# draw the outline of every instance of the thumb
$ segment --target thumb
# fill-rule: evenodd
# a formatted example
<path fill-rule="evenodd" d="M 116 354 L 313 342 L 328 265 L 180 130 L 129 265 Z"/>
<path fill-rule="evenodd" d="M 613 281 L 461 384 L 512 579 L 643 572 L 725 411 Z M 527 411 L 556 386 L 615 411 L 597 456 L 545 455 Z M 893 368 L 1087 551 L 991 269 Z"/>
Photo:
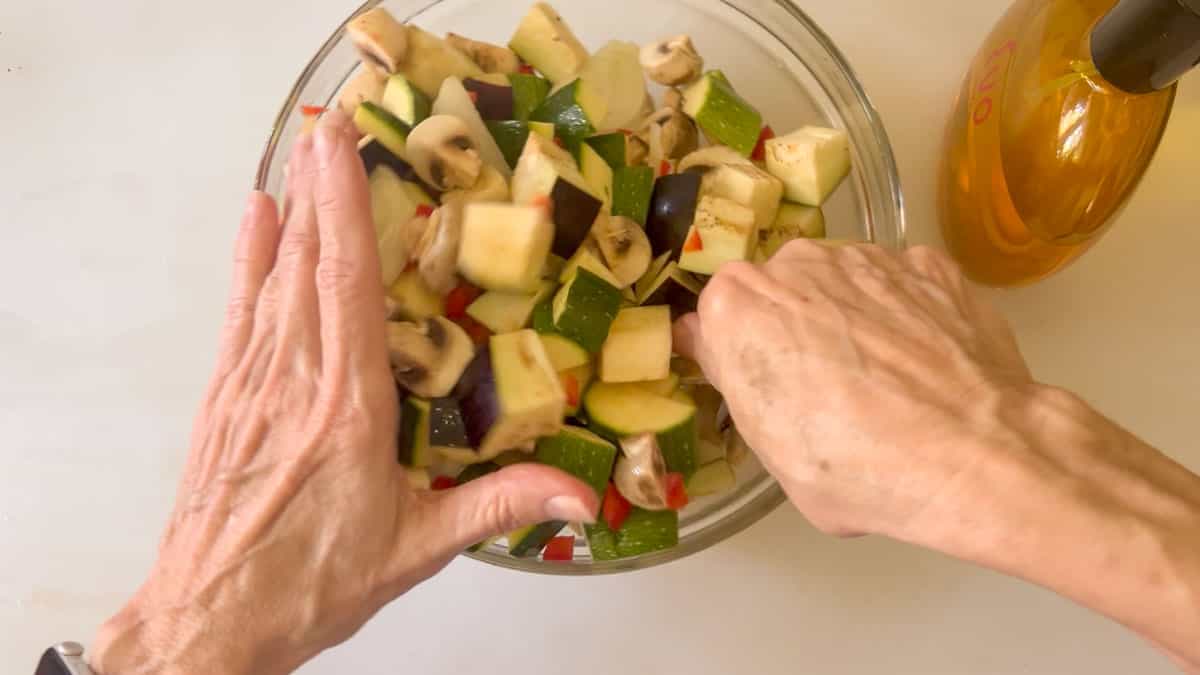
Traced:
<path fill-rule="evenodd" d="M 592 488 L 562 471 L 548 466 L 532 463 L 514 465 L 447 491 L 437 493 L 438 502 L 435 506 L 443 533 L 448 533 L 457 552 L 481 541 L 524 527 L 548 521 L 594 522 L 600 506 L 600 500 Z"/>

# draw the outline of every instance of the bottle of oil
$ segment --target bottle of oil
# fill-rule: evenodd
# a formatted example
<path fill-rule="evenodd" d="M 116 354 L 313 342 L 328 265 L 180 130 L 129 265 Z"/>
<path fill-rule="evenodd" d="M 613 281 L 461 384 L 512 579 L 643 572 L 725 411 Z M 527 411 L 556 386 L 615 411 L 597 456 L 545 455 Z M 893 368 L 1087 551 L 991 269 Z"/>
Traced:
<path fill-rule="evenodd" d="M 1137 186 L 1162 138 L 1174 101 L 1176 80 L 1200 61 L 1200 0 L 1018 0 L 996 27 L 972 65 L 948 128 L 946 154 L 941 179 L 942 226 L 947 246 L 974 281 L 995 286 L 1014 286 L 1033 282 L 1059 271 L 1095 243 Z"/>

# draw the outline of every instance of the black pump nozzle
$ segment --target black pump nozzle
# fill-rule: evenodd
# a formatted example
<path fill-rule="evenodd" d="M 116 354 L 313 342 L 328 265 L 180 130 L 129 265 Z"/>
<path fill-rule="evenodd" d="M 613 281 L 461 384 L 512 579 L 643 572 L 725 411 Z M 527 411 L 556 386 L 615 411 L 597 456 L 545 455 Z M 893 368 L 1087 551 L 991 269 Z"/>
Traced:
<path fill-rule="evenodd" d="M 1094 27 L 1091 38 L 1092 60 L 1102 76 L 1113 85 L 1130 93 L 1146 93 L 1163 89 L 1171 85 L 1200 62 L 1200 0 L 1122 0 Z"/>

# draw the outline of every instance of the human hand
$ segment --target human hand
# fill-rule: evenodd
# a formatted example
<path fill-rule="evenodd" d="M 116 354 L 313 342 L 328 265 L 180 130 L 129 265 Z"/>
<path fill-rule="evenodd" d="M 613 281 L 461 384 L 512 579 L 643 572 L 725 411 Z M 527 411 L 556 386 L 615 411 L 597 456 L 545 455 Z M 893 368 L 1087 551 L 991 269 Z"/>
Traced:
<path fill-rule="evenodd" d="M 1002 432 L 993 415 L 1033 381 L 1004 318 L 974 296 L 951 261 L 929 248 L 916 248 L 900 254 L 865 245 L 836 247 L 800 240 L 789 245 L 765 265 L 726 265 L 704 291 L 698 313 L 682 318 L 676 329 L 676 350 L 694 357 L 725 397 L 738 428 L 799 509 L 821 530 L 842 535 L 878 533 L 911 539 L 941 525 L 933 516 L 955 509 L 960 491 L 970 488 L 977 449 L 988 435 Z"/>
<path fill-rule="evenodd" d="M 443 493 L 410 490 L 397 460 L 397 394 L 387 357 L 384 302 L 366 178 L 356 150 L 356 135 L 343 114 L 331 112 L 314 134 L 300 138 L 290 159 L 284 225 L 280 227 L 274 202 L 263 194 L 252 195 L 239 235 L 233 289 L 216 372 L 197 417 L 178 499 L 149 579 L 127 606 L 102 628 L 93 649 L 94 668 L 102 675 L 288 673 L 325 648 L 347 639 L 385 604 L 445 566 L 460 550 L 490 536 L 545 520 L 589 521 L 599 508 L 591 489 L 554 468 L 521 464 Z"/>

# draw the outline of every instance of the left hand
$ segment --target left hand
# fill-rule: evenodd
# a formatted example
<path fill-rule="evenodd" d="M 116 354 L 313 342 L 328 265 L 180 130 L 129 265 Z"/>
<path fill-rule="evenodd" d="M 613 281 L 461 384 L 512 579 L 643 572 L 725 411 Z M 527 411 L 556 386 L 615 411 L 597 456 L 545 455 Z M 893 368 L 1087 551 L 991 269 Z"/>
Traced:
<path fill-rule="evenodd" d="M 413 492 L 397 462 L 397 395 L 388 362 L 378 256 L 366 177 L 356 150 L 356 135 L 344 116 L 335 112 L 295 145 L 289 167 L 285 221 L 281 228 L 273 200 L 260 193 L 252 195 L 239 235 L 234 284 L 216 372 L 197 418 L 178 498 L 149 579 L 125 608 L 103 626 L 94 646 L 93 664 L 100 675 L 207 673 L 264 675 L 290 672 L 319 652 L 350 637 L 382 606 L 444 567 L 458 552 L 487 537 L 546 520 L 591 521 L 599 506 L 590 488 L 554 468 L 521 464 L 444 493 Z"/>

